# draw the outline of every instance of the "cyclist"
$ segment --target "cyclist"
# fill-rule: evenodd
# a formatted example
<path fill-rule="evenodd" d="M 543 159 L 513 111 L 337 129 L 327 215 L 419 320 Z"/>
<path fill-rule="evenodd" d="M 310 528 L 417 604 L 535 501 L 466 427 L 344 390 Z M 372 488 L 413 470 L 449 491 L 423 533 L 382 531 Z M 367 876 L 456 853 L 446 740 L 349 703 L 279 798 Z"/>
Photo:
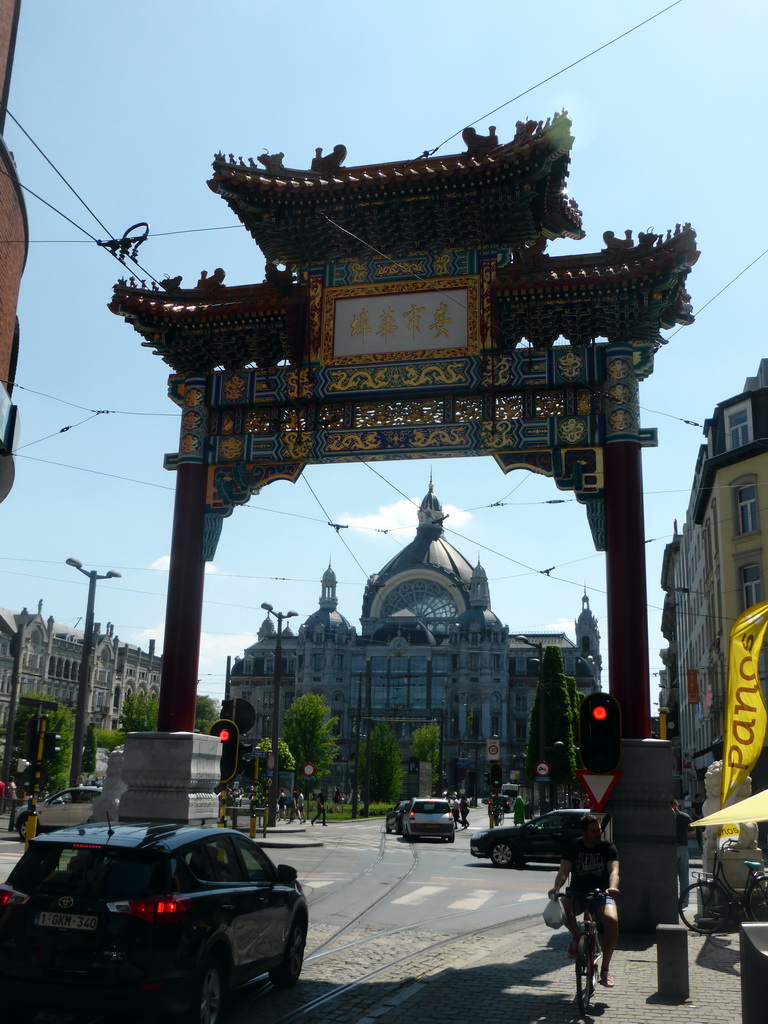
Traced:
<path fill-rule="evenodd" d="M 575 916 L 583 913 L 586 895 L 596 889 L 603 890 L 604 896 L 590 899 L 590 908 L 603 926 L 603 958 L 600 983 L 607 987 L 613 987 L 614 979 L 609 969 L 618 936 L 618 917 L 615 898 L 619 893 L 619 861 L 615 845 L 603 839 L 600 821 L 595 815 L 586 814 L 579 821 L 581 837 L 568 843 L 563 852 L 559 870 L 549 896 L 554 899 L 570 875 L 568 895 L 563 901 L 566 925 L 572 936 L 567 955 L 575 958 L 579 936 L 579 927 Z"/>

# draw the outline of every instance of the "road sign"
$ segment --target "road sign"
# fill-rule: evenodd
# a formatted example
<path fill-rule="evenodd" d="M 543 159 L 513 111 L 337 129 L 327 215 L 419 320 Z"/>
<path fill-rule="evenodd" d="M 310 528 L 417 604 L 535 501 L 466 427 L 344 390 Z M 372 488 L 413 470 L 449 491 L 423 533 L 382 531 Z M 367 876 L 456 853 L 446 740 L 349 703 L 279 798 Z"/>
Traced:
<path fill-rule="evenodd" d="M 273 751 L 268 751 L 266 758 L 266 774 L 271 777 L 274 773 L 275 765 L 275 757 Z"/>
<path fill-rule="evenodd" d="M 34 707 L 42 711 L 54 711 L 58 709 L 58 703 L 56 702 L 22 696 L 18 698 L 18 704 L 22 706 Z"/>
<path fill-rule="evenodd" d="M 487 743 L 487 756 L 489 760 L 498 760 L 500 756 L 500 746 L 498 741 L 492 740 Z"/>
<path fill-rule="evenodd" d="M 302 773 L 305 778 L 310 779 L 314 777 L 315 773 L 315 766 L 311 763 L 305 763 L 302 769 Z"/>
<path fill-rule="evenodd" d="M 537 778 L 542 779 L 549 776 L 550 772 L 550 766 L 548 762 L 544 761 L 539 761 L 535 767 L 535 771 Z"/>
<path fill-rule="evenodd" d="M 596 811 L 602 811 L 623 772 L 617 769 L 607 774 L 595 774 L 582 769 L 577 769 L 576 774 L 590 801 L 590 809 Z"/>

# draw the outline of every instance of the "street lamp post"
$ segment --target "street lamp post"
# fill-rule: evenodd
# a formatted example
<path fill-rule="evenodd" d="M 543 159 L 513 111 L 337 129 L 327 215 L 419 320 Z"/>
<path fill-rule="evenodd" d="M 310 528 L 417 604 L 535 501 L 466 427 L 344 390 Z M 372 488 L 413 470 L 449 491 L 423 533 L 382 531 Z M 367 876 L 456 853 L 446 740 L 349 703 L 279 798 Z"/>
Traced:
<path fill-rule="evenodd" d="M 78 686 L 70 777 L 70 786 L 75 787 L 81 772 L 90 676 L 90 660 L 91 656 L 96 582 L 101 579 L 120 578 L 121 572 L 111 570 L 102 575 L 95 570 L 86 570 L 78 559 L 68 558 L 65 563 L 75 568 L 88 578 L 89 583 L 83 645 L 78 675 Z"/>
<path fill-rule="evenodd" d="M 546 756 L 545 718 L 543 676 L 543 651 L 544 643 L 531 641 L 526 637 L 521 635 L 514 638 L 519 642 L 538 650 L 538 683 L 537 692 L 539 708 L 539 714 L 538 723 L 539 727 L 538 758 L 539 763 L 545 762 Z M 539 801 L 539 813 L 544 813 L 545 796 L 544 798 L 546 783 L 541 781 L 538 789 Z"/>
<path fill-rule="evenodd" d="M 277 620 L 277 633 L 274 658 L 274 687 L 272 721 L 272 731 L 273 777 L 269 792 L 268 802 L 269 822 L 270 827 L 276 827 L 277 821 L 277 811 L 279 772 L 279 726 L 280 704 L 280 691 L 282 679 L 282 636 L 283 620 L 298 614 L 296 611 L 276 612 L 271 604 L 264 603 L 260 606 Z"/>

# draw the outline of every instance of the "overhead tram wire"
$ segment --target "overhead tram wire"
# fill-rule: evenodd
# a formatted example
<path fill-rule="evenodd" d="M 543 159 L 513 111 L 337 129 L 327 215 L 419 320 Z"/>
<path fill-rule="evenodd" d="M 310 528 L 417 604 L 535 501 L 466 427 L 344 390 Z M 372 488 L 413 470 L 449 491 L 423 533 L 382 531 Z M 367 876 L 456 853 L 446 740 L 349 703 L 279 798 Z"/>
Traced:
<path fill-rule="evenodd" d="M 160 282 L 128 252 L 124 253 L 122 258 L 110 248 L 102 244 L 86 229 L 53 205 L 42 198 L 27 186 L 23 184 L 17 175 L 13 175 L 1 168 L 0 172 L 21 188 L 71 224 L 99 246 L 106 249 L 123 267 L 127 264 L 123 261 L 128 260 L 142 272 L 160 287 Z M 109 240 L 115 242 L 120 240 L 114 238 L 112 234 L 79 194 L 37 144 L 13 115 L 5 104 L 6 112 L 9 116 L 55 172 L 99 225 L 109 235 Z"/>
<path fill-rule="evenodd" d="M 442 147 L 455 138 L 467 127 L 471 127 L 477 124 L 539 88 L 580 64 L 654 20 L 680 4 L 684 0 L 674 0 L 674 2 L 617 36 L 603 44 L 527 89 L 472 121 L 469 125 L 465 125 L 431 150 L 424 151 L 417 159 L 429 158 L 439 151 Z"/>
<path fill-rule="evenodd" d="M 83 411 L 95 413 L 106 413 L 131 416 L 174 417 L 179 414 L 172 412 L 168 413 L 140 412 L 124 410 L 113 410 L 109 409 L 101 410 L 97 410 L 67 400 L 60 397 L 36 390 L 20 384 L 16 381 L 0 378 L 0 383 L 13 386 L 13 388 L 55 401 Z"/>
<path fill-rule="evenodd" d="M 338 538 L 346 548 L 348 552 L 360 569 L 366 579 L 370 576 L 363 567 L 341 534 L 340 530 L 348 527 L 332 522 L 327 512 L 322 503 L 304 474 L 302 474 L 302 478 L 320 507 L 326 517 L 328 525 L 334 528 Z"/>
<path fill-rule="evenodd" d="M 16 118 L 5 103 L 2 103 L 7 114 L 37 151 L 80 202 L 104 231 L 111 237 L 111 233 L 109 230 L 70 183 Z"/>

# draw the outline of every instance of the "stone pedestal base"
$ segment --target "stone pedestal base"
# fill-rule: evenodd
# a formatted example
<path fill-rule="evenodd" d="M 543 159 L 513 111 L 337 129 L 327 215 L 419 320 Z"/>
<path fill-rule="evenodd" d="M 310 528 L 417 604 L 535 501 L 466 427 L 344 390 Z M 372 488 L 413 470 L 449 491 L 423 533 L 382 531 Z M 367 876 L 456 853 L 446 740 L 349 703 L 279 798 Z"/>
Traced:
<path fill-rule="evenodd" d="M 219 737 L 186 732 L 166 733 L 136 733 L 127 734 L 124 745 L 123 778 L 128 787 L 120 799 L 119 821 L 216 825 L 219 802 L 213 790 L 218 783 L 221 745 Z"/>
<path fill-rule="evenodd" d="M 622 775 L 605 808 L 612 813 L 612 837 L 619 854 L 621 896 L 617 899 L 621 932 L 654 933 L 658 924 L 678 924 L 677 860 L 674 816 L 670 808 L 673 780 L 672 746 L 666 741 L 648 740 L 624 740 L 621 765 Z"/>

